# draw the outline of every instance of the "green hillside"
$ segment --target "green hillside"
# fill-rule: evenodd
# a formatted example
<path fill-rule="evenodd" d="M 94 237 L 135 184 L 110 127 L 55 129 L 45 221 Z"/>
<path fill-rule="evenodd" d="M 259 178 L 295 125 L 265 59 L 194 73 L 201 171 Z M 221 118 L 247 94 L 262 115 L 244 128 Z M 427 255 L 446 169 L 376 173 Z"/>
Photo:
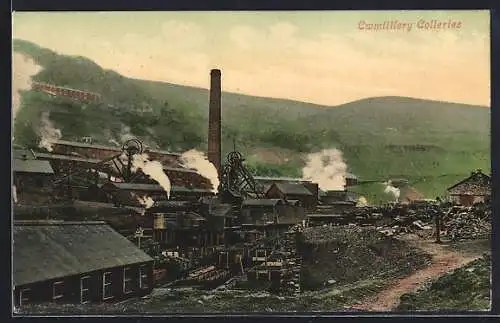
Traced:
<path fill-rule="evenodd" d="M 430 197 L 443 194 L 446 187 L 478 168 L 490 172 L 490 109 L 483 107 L 398 97 L 369 98 L 334 107 L 328 107 L 288 100 L 264 98 L 228 93 L 222 93 L 223 119 L 223 152 L 232 151 L 234 139 L 238 149 L 246 155 L 249 166 L 260 175 L 299 176 L 305 154 L 325 148 L 337 148 L 342 150 L 351 171 L 363 179 L 384 179 L 390 176 L 405 176 L 418 189 Z M 131 79 L 109 70 L 105 70 L 87 58 L 61 55 L 26 41 L 14 40 L 14 51 L 28 55 L 44 68 L 33 80 L 97 92 L 103 96 L 103 103 L 87 105 L 30 91 L 23 93 L 21 108 L 15 122 L 15 136 L 17 143 L 35 145 L 37 120 L 42 111 L 50 111 L 53 122 L 62 132 L 64 138 L 70 140 L 89 135 L 103 143 L 109 143 L 110 139 L 118 140 L 128 131 L 151 145 L 175 151 L 181 151 L 191 148 L 206 149 L 206 140 L 208 108 L 208 90 L 159 82 Z M 359 191 L 373 200 L 385 197 L 379 184 L 357 187 Z M 207 70 L 207 87 L 209 79 Z"/>

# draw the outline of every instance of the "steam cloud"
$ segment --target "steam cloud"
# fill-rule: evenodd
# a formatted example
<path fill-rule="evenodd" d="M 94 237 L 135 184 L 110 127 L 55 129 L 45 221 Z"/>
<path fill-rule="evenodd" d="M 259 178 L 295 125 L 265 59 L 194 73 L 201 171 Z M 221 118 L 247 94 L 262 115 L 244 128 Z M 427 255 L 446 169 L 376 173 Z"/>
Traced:
<path fill-rule="evenodd" d="M 52 141 L 58 140 L 62 137 L 62 133 L 59 129 L 55 128 L 50 118 L 50 112 L 43 112 L 40 121 L 40 126 L 38 130 L 39 135 L 41 138 L 38 147 L 47 149 L 50 153 L 52 150 Z"/>
<path fill-rule="evenodd" d="M 360 196 L 362 197 L 359 197 L 357 202 L 357 206 L 364 207 L 364 206 L 368 206 L 368 201 L 364 196 Z"/>
<path fill-rule="evenodd" d="M 320 189 L 325 191 L 330 190 L 343 190 L 346 184 L 347 164 L 344 162 L 342 152 L 337 149 L 325 149 L 320 152 L 309 154 L 307 160 L 305 167 L 302 170 L 302 175 L 303 179 L 318 183 Z"/>
<path fill-rule="evenodd" d="M 17 204 L 18 203 L 17 190 L 16 186 L 14 184 L 12 187 L 12 196 L 14 204 Z"/>
<path fill-rule="evenodd" d="M 21 91 L 26 91 L 31 89 L 32 85 L 32 77 L 39 73 L 42 69 L 42 67 L 34 63 L 34 61 L 26 56 L 22 54 L 18 53 L 14 53 L 13 57 L 12 66 L 12 99 L 13 119 L 15 119 L 20 108 L 21 104 Z"/>
<path fill-rule="evenodd" d="M 167 198 L 170 199 L 171 183 L 168 177 L 163 170 L 163 166 L 160 162 L 149 160 L 148 154 L 134 154 L 132 160 L 132 171 L 135 172 L 138 170 L 140 170 L 149 177 L 157 182 L 164 189 L 167 194 Z"/>
<path fill-rule="evenodd" d="M 154 205 L 154 201 L 151 197 L 147 196 L 143 196 L 145 197 L 138 197 L 138 201 L 147 209 L 152 207 Z"/>
<path fill-rule="evenodd" d="M 392 186 L 392 182 L 390 180 L 384 183 L 385 187 L 384 191 L 386 194 L 390 194 L 394 196 L 395 200 L 398 201 L 400 196 L 400 189 L 396 187 Z"/>
<path fill-rule="evenodd" d="M 211 182 L 212 186 L 212 192 L 217 193 L 218 189 L 220 183 L 217 170 L 215 167 L 207 158 L 203 153 L 193 149 L 183 153 L 181 156 L 181 162 L 185 167 L 194 169 L 202 176 L 206 178 Z"/>

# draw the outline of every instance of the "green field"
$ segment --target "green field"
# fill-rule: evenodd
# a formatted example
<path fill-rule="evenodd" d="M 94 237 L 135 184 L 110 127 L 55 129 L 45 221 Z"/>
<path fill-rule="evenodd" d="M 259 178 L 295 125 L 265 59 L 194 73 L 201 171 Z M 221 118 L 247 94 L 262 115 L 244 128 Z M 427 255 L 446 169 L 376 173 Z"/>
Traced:
<path fill-rule="evenodd" d="M 412 185 L 429 197 L 443 195 L 447 187 L 469 174 L 471 170 L 479 168 L 490 172 L 490 108 L 399 97 L 386 97 L 370 98 L 332 107 L 279 99 L 264 98 L 228 93 L 222 94 L 223 123 L 223 153 L 233 149 L 233 141 L 246 156 L 251 169 L 260 175 L 300 176 L 305 154 L 325 148 L 337 148 L 342 150 L 350 171 L 363 179 L 385 179 L 391 176 L 405 176 Z M 82 104 L 33 92 L 23 92 L 21 108 L 15 122 L 15 142 L 27 145 L 35 145 L 37 141 L 36 129 L 41 111 L 49 111 L 54 124 L 62 131 L 64 139 L 72 140 L 89 135 L 99 142 L 108 143 L 110 138 L 117 140 L 127 131 L 151 145 L 174 151 L 183 151 L 191 148 L 206 149 L 208 106 L 208 90 L 165 83 L 126 78 L 113 71 L 103 69 L 95 63 L 83 57 L 65 56 L 25 41 L 14 40 L 14 51 L 26 54 L 44 68 L 33 80 L 51 84 L 98 92 L 103 96 L 102 104 Z M 355 188 L 371 201 L 387 198 L 380 183 Z M 210 78 L 207 70 L 207 87 Z"/>

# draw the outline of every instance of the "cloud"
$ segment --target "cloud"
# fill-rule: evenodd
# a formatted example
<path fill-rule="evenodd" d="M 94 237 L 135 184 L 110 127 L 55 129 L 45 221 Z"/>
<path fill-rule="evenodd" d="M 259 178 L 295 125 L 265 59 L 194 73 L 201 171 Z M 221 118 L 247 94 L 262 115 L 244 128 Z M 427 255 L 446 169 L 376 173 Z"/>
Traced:
<path fill-rule="evenodd" d="M 245 25 L 240 25 L 242 26 L 237 26 L 231 29 L 229 33 L 229 37 L 231 41 L 233 41 L 237 48 L 247 50 L 255 47 L 259 40 L 258 36 L 258 32 L 253 28 Z"/>
<path fill-rule="evenodd" d="M 170 20 L 165 22 L 161 26 L 161 32 L 164 39 L 168 42 L 166 46 L 180 46 L 185 49 L 190 49 L 199 48 L 203 46 L 206 41 L 206 37 L 203 31 L 200 26 L 194 23 L 177 20 Z"/>
<path fill-rule="evenodd" d="M 386 32 L 370 33 L 355 31 L 341 34 L 329 33 L 322 33 L 307 37 L 299 36 L 297 27 L 289 23 L 280 23 L 264 28 L 254 28 L 247 26 L 237 26 L 230 31 L 231 39 L 243 51 L 224 68 L 228 86 L 237 82 L 240 90 L 263 96 L 284 97 L 332 105 L 372 96 L 406 96 L 466 103 L 489 105 L 489 41 L 487 36 L 475 37 L 460 31 L 390 33 Z"/>

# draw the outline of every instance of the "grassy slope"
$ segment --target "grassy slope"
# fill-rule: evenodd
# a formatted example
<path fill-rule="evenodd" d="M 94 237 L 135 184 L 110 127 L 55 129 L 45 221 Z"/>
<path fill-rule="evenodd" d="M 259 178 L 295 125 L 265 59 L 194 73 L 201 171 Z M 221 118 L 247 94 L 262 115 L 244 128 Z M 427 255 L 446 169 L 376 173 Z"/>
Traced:
<path fill-rule="evenodd" d="M 237 148 L 249 156 L 250 163 L 260 174 L 296 176 L 300 174 L 304 153 L 334 147 L 342 149 L 351 171 L 365 179 L 383 178 L 401 175 L 408 177 L 414 186 L 430 197 L 443 194 L 445 188 L 465 176 L 474 168 L 490 169 L 489 135 L 490 111 L 485 108 L 451 103 L 396 97 L 385 97 L 360 100 L 336 107 L 328 107 L 286 100 L 254 97 L 223 92 L 223 148 L 225 152 L 232 149 L 233 138 L 237 138 Z M 111 135 L 119 139 L 123 124 L 129 126 L 135 136 L 163 148 L 180 151 L 193 147 L 206 149 L 206 126 L 208 98 L 208 90 L 165 83 L 126 78 L 113 71 L 105 70 L 86 58 L 60 55 L 29 42 L 14 40 L 14 50 L 32 56 L 44 69 L 34 80 L 98 92 L 103 95 L 105 104 L 83 106 L 67 100 L 50 98 L 43 94 L 28 92 L 23 95 L 22 107 L 16 120 L 16 141 L 33 142 L 33 122 L 41 110 L 52 110 L 51 117 L 67 139 L 89 135 L 102 142 Z M 265 149 L 268 154 L 274 151 L 286 152 L 287 162 L 283 156 L 279 167 L 261 164 L 269 159 L 255 149 Z M 357 190 L 372 199 L 384 198 L 381 185 L 375 184 L 358 187 Z M 120 107 L 118 111 L 107 108 L 108 103 Z M 143 108 L 151 108 L 146 113 Z"/>
<path fill-rule="evenodd" d="M 491 260 L 489 255 L 468 264 L 467 265 L 441 277 L 434 281 L 424 289 L 416 292 L 403 295 L 398 310 L 404 311 L 419 310 L 479 310 L 481 311 L 490 309 L 490 290 Z"/>

